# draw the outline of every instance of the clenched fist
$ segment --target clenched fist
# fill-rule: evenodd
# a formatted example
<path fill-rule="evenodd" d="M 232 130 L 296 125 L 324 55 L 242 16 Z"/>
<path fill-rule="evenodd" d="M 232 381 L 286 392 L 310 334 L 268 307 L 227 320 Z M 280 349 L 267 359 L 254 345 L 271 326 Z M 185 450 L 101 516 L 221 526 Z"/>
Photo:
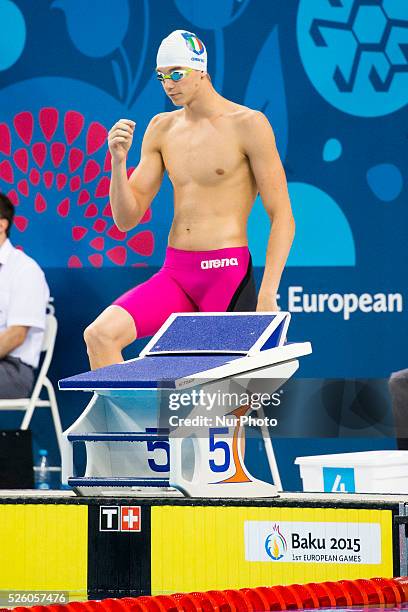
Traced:
<path fill-rule="evenodd" d="M 136 125 L 134 121 L 127 119 L 121 119 L 113 125 L 108 134 L 108 144 L 112 159 L 113 162 L 122 162 L 126 157 L 132 143 L 134 129 Z"/>

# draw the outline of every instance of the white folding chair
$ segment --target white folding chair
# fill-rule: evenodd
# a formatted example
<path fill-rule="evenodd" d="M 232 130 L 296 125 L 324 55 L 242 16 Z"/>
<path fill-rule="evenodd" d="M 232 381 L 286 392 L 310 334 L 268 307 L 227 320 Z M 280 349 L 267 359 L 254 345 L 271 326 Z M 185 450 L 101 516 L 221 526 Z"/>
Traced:
<path fill-rule="evenodd" d="M 50 304 L 48 304 L 43 342 L 41 351 L 46 353 L 38 373 L 31 397 L 19 399 L 6 399 L 0 400 L 0 411 L 9 411 L 20 410 L 25 412 L 20 428 L 25 431 L 29 427 L 35 408 L 46 407 L 50 408 L 55 429 L 59 449 L 61 454 L 62 442 L 62 429 L 56 396 L 53 386 L 47 375 L 53 354 L 58 325 L 57 320 L 54 314 L 54 307 Z M 43 400 L 39 398 L 44 387 L 46 391 L 48 399 Z"/>

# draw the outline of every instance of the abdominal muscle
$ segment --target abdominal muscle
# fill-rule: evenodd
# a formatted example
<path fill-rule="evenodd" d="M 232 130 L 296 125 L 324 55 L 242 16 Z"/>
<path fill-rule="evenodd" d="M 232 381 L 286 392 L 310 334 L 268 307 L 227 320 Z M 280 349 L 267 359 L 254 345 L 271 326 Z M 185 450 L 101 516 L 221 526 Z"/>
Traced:
<path fill-rule="evenodd" d="M 174 216 L 169 235 L 168 245 L 172 247 L 192 251 L 213 250 L 247 245 L 247 221 L 257 193 L 256 188 L 252 182 L 247 182 L 239 188 L 225 185 L 215 187 L 190 184 L 174 189 Z"/>
<path fill-rule="evenodd" d="M 202 220 L 195 222 L 177 221 L 175 218 L 170 231 L 168 243 L 170 247 L 191 251 L 206 251 L 232 247 L 245 246 L 247 243 L 247 236 L 245 231 L 234 220 L 227 217 L 217 217 L 217 224 L 210 220 Z"/>

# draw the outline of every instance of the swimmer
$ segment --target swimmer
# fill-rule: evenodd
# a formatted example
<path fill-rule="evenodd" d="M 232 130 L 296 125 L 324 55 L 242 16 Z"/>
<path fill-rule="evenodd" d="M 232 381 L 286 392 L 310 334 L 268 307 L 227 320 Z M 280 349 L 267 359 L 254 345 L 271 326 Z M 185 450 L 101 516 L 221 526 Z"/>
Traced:
<path fill-rule="evenodd" d="M 284 170 L 278 153 L 272 128 L 264 114 L 224 98 L 214 88 L 207 70 L 207 54 L 204 44 L 195 34 L 177 29 L 163 40 L 157 53 L 156 70 L 159 85 L 178 109 L 154 116 L 147 127 L 142 144 L 140 161 L 128 180 L 126 168 L 126 158 L 132 142 L 136 122 L 122 118 L 109 130 L 108 143 L 112 159 L 110 199 L 114 220 L 120 231 L 129 231 L 138 225 L 160 188 L 164 173 L 167 172 L 174 189 L 174 213 L 163 267 L 147 281 L 129 290 L 101 313 L 85 331 L 84 336 L 92 369 L 122 362 L 122 349 L 138 338 L 153 335 L 173 312 L 278 311 L 276 299 L 280 280 L 294 236 L 294 224 Z M 247 240 L 247 221 L 258 192 L 271 222 L 264 273 L 257 298 Z"/>

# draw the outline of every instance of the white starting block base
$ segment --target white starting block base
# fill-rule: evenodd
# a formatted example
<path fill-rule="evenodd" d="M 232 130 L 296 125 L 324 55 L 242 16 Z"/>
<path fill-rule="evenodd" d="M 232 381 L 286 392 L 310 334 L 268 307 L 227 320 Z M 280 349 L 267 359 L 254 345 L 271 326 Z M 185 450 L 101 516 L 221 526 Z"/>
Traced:
<path fill-rule="evenodd" d="M 225 398 L 264 393 L 271 395 L 287 381 L 299 367 L 298 358 L 311 353 L 310 343 L 285 344 L 290 313 L 274 313 L 195 313 L 172 315 L 144 349 L 139 358 L 60 381 L 60 389 L 94 391 L 94 396 L 82 415 L 64 434 L 62 482 L 67 482 L 81 495 L 147 495 L 228 498 L 274 497 L 282 488 L 268 427 L 261 425 L 260 429 L 273 483 L 260 480 L 252 475 L 245 464 L 245 441 L 250 429 L 239 420 L 254 413 L 251 402 L 227 404 Z M 191 424 L 172 425 L 170 402 L 171 396 L 190 395 L 196 390 L 217 398 L 210 408 L 206 405 L 180 403 L 177 414 L 190 418 L 208 416 L 211 422 L 196 427 Z M 84 477 L 73 477 L 73 445 L 85 442 L 87 455 L 86 471 Z M 220 425 L 216 417 L 233 417 L 233 424 Z M 265 413 L 259 408 L 255 416 L 262 419 Z"/>

